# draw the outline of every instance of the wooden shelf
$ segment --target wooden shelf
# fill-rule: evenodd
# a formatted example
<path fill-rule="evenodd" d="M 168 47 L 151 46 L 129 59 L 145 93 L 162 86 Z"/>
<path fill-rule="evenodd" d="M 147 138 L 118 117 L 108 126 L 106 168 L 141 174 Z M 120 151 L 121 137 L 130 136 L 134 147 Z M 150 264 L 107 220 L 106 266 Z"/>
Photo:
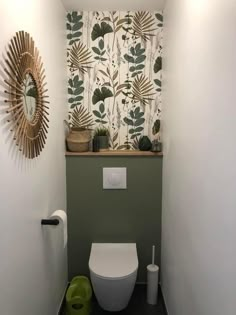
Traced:
<path fill-rule="evenodd" d="M 67 151 L 65 155 L 68 156 L 145 156 L 158 157 L 162 157 L 164 153 L 160 152 L 154 152 L 148 151 L 130 150 L 106 150 L 108 151 L 92 152 L 91 151 L 85 152 L 71 152 Z"/>

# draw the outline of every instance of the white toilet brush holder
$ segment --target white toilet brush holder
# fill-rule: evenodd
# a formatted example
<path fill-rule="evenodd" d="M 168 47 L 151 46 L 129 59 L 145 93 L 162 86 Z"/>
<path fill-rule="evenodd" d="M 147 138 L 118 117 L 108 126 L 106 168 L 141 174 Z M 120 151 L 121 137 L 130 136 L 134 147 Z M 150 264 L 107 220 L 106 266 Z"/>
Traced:
<path fill-rule="evenodd" d="M 153 305 L 157 304 L 158 288 L 158 282 L 159 268 L 156 264 L 155 266 L 155 246 L 152 246 L 152 264 L 148 265 L 147 268 L 147 303 Z"/>

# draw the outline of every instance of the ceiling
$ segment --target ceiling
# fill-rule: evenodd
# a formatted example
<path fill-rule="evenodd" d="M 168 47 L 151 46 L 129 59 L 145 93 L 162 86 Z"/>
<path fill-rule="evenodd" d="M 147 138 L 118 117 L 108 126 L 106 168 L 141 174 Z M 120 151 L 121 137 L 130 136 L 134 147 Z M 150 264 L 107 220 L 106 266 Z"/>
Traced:
<path fill-rule="evenodd" d="M 155 10 L 160 10 L 164 9 L 164 7 L 166 0 L 61 0 L 64 6 L 67 11 L 101 11 L 120 10 L 118 11 L 127 10 L 133 11 L 142 10 L 146 10 L 150 11 Z"/>

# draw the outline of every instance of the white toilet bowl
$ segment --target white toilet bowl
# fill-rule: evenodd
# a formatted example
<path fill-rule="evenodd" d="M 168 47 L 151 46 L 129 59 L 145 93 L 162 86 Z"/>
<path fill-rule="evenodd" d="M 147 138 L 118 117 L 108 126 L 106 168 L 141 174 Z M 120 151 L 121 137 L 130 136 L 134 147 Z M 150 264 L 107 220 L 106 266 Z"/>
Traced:
<path fill-rule="evenodd" d="M 93 288 L 95 294 L 99 304 L 104 310 L 111 311 L 120 311 L 125 308 L 128 304 L 132 294 L 136 280 L 138 267 L 138 261 L 136 245 L 135 243 L 120 244 L 121 243 L 93 243 L 91 249 L 89 263 L 90 275 Z"/>

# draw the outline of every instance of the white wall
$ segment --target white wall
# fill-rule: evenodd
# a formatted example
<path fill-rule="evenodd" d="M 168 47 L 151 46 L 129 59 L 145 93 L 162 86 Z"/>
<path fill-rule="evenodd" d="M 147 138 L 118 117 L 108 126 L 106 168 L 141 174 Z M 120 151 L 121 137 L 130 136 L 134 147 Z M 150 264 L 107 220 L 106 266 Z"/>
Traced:
<path fill-rule="evenodd" d="M 236 127 L 236 82 L 235 78 L 236 68 L 236 1 L 175 0 L 169 2 L 165 12 L 165 16 L 164 93 L 164 125 L 163 129 L 164 141 L 163 202 L 162 285 L 170 315 L 234 315 L 236 311 L 236 269 L 236 147 L 235 143 Z"/>
<path fill-rule="evenodd" d="M 62 231 L 58 228 L 41 228 L 40 220 L 53 212 L 57 208 L 65 209 L 66 203 L 64 142 L 63 120 L 66 112 L 65 36 L 64 18 L 65 14 L 64 9 L 60 2 L 56 0 L 26 0 L 22 1 L 12 0 L 0 0 L 0 49 L 1 55 L 9 41 L 16 31 L 23 30 L 30 32 L 34 39 L 42 57 L 45 67 L 50 99 L 50 117 L 49 132 L 46 146 L 39 158 L 32 161 L 27 161 L 19 157 L 15 158 L 10 142 L 10 138 L 3 125 L 0 117 L 0 240 L 0 313 L 6 315 L 56 315 L 67 283 L 67 256 L 62 244 Z"/>

